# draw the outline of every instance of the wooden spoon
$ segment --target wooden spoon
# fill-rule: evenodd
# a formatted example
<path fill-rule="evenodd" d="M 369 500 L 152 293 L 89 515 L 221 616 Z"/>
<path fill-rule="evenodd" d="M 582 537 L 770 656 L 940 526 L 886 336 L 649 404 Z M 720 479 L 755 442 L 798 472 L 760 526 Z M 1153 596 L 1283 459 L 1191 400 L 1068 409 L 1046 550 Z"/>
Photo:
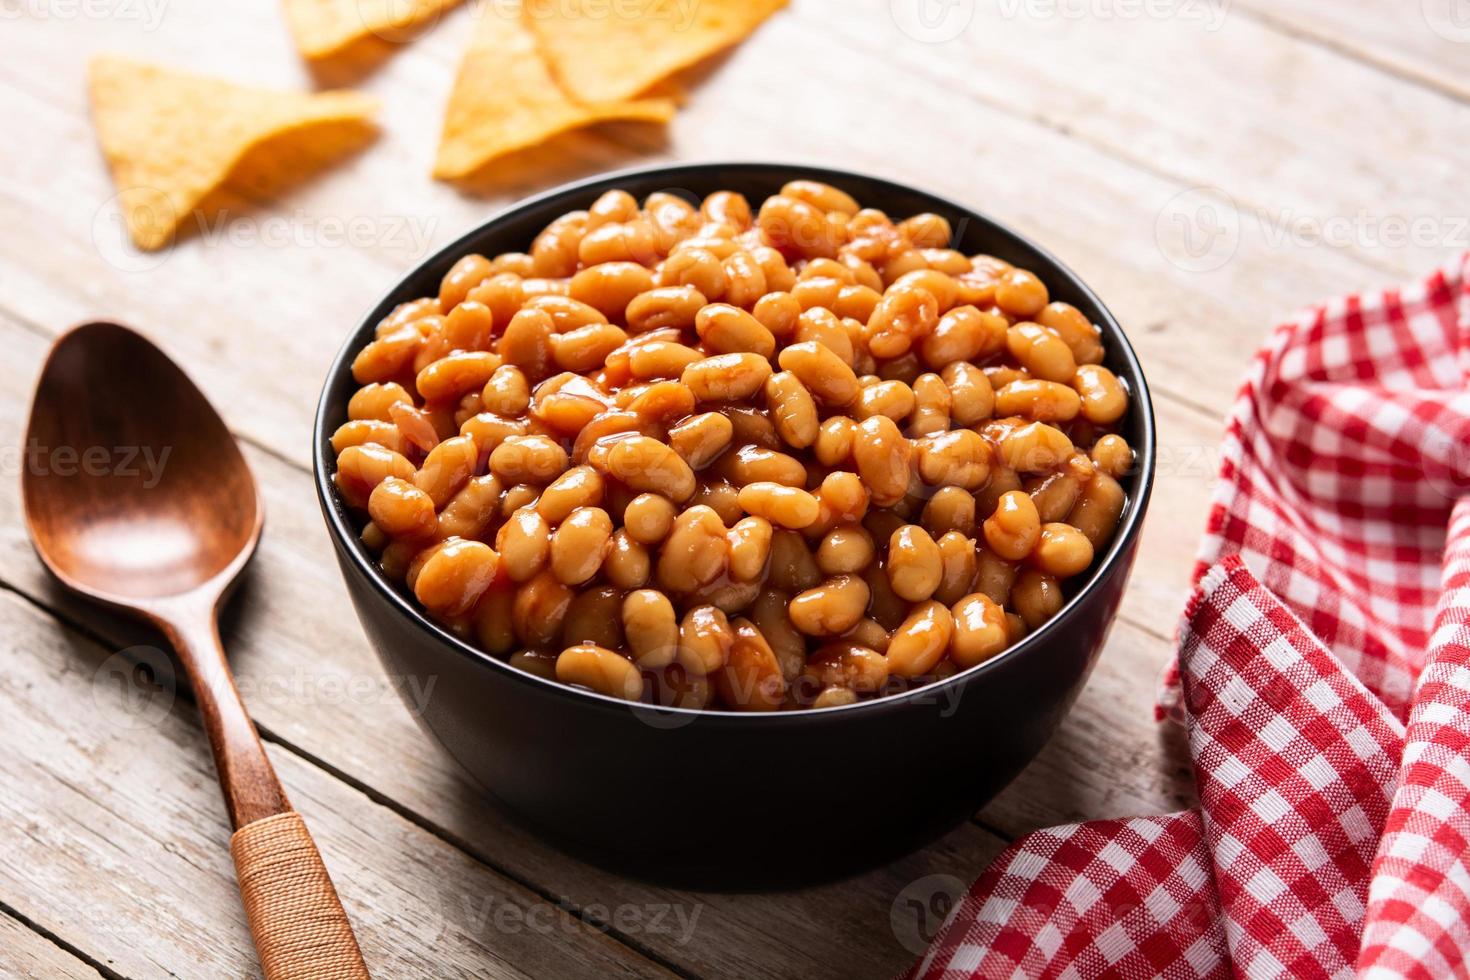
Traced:
<path fill-rule="evenodd" d="M 234 832 L 230 846 L 252 933 L 267 980 L 369 977 L 355 937 L 323 862 L 299 814 L 292 810 L 237 691 L 218 636 L 217 611 L 228 590 L 257 547 L 264 517 L 253 476 L 232 435 L 204 396 L 163 352 L 132 330 L 105 322 L 76 327 L 55 341 L 39 383 L 28 426 L 22 485 L 27 526 L 40 558 L 67 588 L 159 627 L 176 649 L 200 709 Z"/>

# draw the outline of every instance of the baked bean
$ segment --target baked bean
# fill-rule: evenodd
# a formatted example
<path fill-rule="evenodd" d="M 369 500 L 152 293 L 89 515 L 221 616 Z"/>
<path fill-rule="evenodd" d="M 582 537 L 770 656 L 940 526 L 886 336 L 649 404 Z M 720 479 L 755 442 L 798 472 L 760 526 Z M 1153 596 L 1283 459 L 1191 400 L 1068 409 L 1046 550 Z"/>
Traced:
<path fill-rule="evenodd" d="M 1048 303 L 1048 292 L 1046 286 L 1033 274 L 1023 269 L 1009 269 L 1000 280 L 995 291 L 995 302 L 1006 313 L 1016 317 L 1028 318 L 1038 315 Z"/>
<path fill-rule="evenodd" d="M 852 455 L 852 448 L 857 430 L 856 424 L 847 416 L 834 416 L 821 423 L 813 449 L 818 461 L 824 466 L 839 466 L 848 462 Z"/>
<path fill-rule="evenodd" d="M 886 570 L 890 584 L 895 594 L 910 602 L 922 602 L 928 599 L 939 586 L 943 572 L 942 555 L 936 543 L 923 528 L 915 525 L 905 525 L 893 532 L 888 543 Z"/>
<path fill-rule="evenodd" d="M 1074 505 L 1080 491 L 1080 481 L 1068 472 L 1055 472 L 1028 482 L 1025 488 L 1030 495 L 1037 509 L 1040 521 L 1045 523 L 1063 520 Z"/>
<path fill-rule="evenodd" d="M 703 307 L 696 316 L 695 327 L 706 348 L 714 353 L 752 353 L 766 359 L 774 354 L 776 344 L 774 336 L 757 318 L 737 306 L 720 302 Z"/>
<path fill-rule="evenodd" d="M 416 597 L 431 612 L 444 617 L 459 617 L 472 609 L 494 580 L 498 565 L 498 556 L 490 547 L 481 542 L 450 539 L 435 548 L 419 569 L 412 585 Z"/>
<path fill-rule="evenodd" d="M 505 490 L 501 498 L 501 514 L 506 518 L 522 508 L 532 508 L 540 493 L 537 488 L 528 484 L 518 484 Z"/>
<path fill-rule="evenodd" d="M 607 696 L 636 701 L 642 696 L 643 680 L 638 670 L 629 660 L 606 648 L 588 643 L 566 648 L 556 660 L 556 677 L 561 683 L 584 687 Z"/>
<path fill-rule="evenodd" d="M 634 540 L 645 545 L 653 545 L 662 541 L 670 531 L 677 512 L 675 505 L 666 498 L 656 493 L 641 493 L 628 503 L 623 515 L 624 525 Z"/>
<path fill-rule="evenodd" d="M 1076 369 L 1070 383 L 1080 397 L 1082 416 L 1093 424 L 1103 426 L 1111 425 L 1121 418 L 1128 406 L 1128 396 L 1115 375 L 1105 367 L 1093 364 L 1084 364 Z"/>
<path fill-rule="evenodd" d="M 554 645 L 559 637 L 562 624 L 574 594 L 547 569 L 542 571 L 517 589 L 512 609 L 512 617 L 517 638 L 527 647 L 548 647 Z"/>
<path fill-rule="evenodd" d="M 821 573 L 804 539 L 796 532 L 779 528 L 774 530 L 768 572 L 768 581 L 773 587 L 790 592 L 800 591 L 815 586 L 821 579 Z"/>
<path fill-rule="evenodd" d="M 706 305 L 707 299 L 698 289 L 689 285 L 674 286 L 660 286 L 641 293 L 634 297 L 626 307 L 625 318 L 629 331 L 635 334 L 670 328 L 684 330 L 691 328 L 700 309 Z"/>
<path fill-rule="evenodd" d="M 695 290 L 709 301 L 716 301 L 724 296 L 727 286 L 725 271 L 721 259 L 708 249 L 682 246 L 660 264 L 654 282 L 661 287 L 689 287 Z"/>
<path fill-rule="evenodd" d="M 791 336 L 796 328 L 803 308 L 794 296 L 787 292 L 772 292 L 758 300 L 752 310 L 752 315 L 775 337 L 782 340 Z"/>
<path fill-rule="evenodd" d="M 878 381 L 861 389 L 854 410 L 854 416 L 859 419 L 865 419 L 877 415 L 883 415 L 896 422 L 904 420 L 915 410 L 915 393 L 908 385 L 901 381 Z"/>
<path fill-rule="evenodd" d="M 562 624 L 561 644 L 593 644 L 616 651 L 624 646 L 625 638 L 620 615 L 624 591 L 615 587 L 602 586 L 584 590 L 573 598 Z"/>
<path fill-rule="evenodd" d="M 850 366 L 854 364 L 855 349 L 853 339 L 841 319 L 827 308 L 820 306 L 813 306 L 800 314 L 792 339 L 795 344 L 814 342 L 828 349 L 844 363 Z"/>
<path fill-rule="evenodd" d="M 907 492 L 912 475 L 911 468 L 913 446 L 901 433 L 893 420 L 881 415 L 866 419 L 858 425 L 853 438 L 852 455 L 859 474 L 870 491 L 872 502 L 879 506 L 890 506 L 902 499 Z"/>
<path fill-rule="evenodd" d="M 1008 467 L 1019 472 L 1032 473 L 1048 471 L 1060 465 L 1074 453 L 1074 446 L 1064 432 L 1050 425 L 1040 422 L 1021 424 L 998 431 L 996 441 L 1002 458 Z"/>
<path fill-rule="evenodd" d="M 710 604 L 692 608 L 686 613 L 679 627 L 679 645 L 676 660 L 691 674 L 706 676 L 720 669 L 728 662 L 730 651 L 735 639 L 734 633 L 724 613 Z"/>
<path fill-rule="evenodd" d="M 890 674 L 910 678 L 929 675 L 948 651 L 954 630 L 954 622 L 950 609 L 941 602 L 927 601 L 919 604 L 893 634 L 889 641 L 886 653 Z"/>
<path fill-rule="evenodd" d="M 1092 562 L 1094 551 L 1090 541 L 1081 531 L 1069 524 L 1054 522 L 1041 525 L 1039 541 L 1029 557 L 1029 561 L 1041 570 L 1059 579 L 1071 577 L 1085 570 Z"/>
<path fill-rule="evenodd" d="M 799 488 L 806 486 L 807 472 L 801 461 L 790 455 L 755 445 L 745 445 L 724 456 L 716 468 L 718 474 L 737 486 L 743 486 L 758 482 L 768 482 Z"/>
<path fill-rule="evenodd" d="M 577 328 L 568 332 L 555 335 L 551 338 L 553 358 L 557 366 L 564 371 L 580 373 L 590 373 L 602 367 L 609 355 L 626 341 L 627 335 L 621 328 L 605 323 L 596 323 Z"/>
<path fill-rule="evenodd" d="M 529 436 L 510 436 L 498 445 L 489 456 L 490 470 L 507 483 L 548 484 L 568 468 L 568 456 L 560 445 L 545 436 L 533 435 Z"/>
<path fill-rule="evenodd" d="M 949 222 L 941 216 L 933 213 L 923 213 L 904 220 L 898 224 L 898 231 L 917 248 L 941 248 L 947 246 L 953 238 Z"/>
<path fill-rule="evenodd" d="M 778 363 L 782 369 L 795 375 L 813 395 L 829 405 L 840 407 L 850 404 L 858 394 L 857 380 L 852 368 L 828 347 L 813 340 L 786 346 L 778 355 Z"/>
<path fill-rule="evenodd" d="M 737 192 L 727 191 L 716 191 L 704 199 L 699 212 L 709 220 L 727 224 L 738 230 L 749 229 L 753 223 L 753 216 L 751 208 L 745 197 Z"/>
<path fill-rule="evenodd" d="M 1083 486 L 1078 501 L 1066 519 L 1067 523 L 1075 527 L 1098 549 L 1110 538 L 1120 519 L 1126 499 L 1126 495 L 1116 480 L 1106 473 L 1099 472 Z"/>
<path fill-rule="evenodd" d="M 399 453 L 404 452 L 409 445 L 398 427 L 390 422 L 364 419 L 349 421 L 341 425 L 333 434 L 330 441 L 334 452 L 340 455 L 342 451 L 350 447 L 372 443 Z"/>
<path fill-rule="evenodd" d="M 569 277 L 577 270 L 579 259 L 579 245 L 586 231 L 588 220 L 588 213 L 584 211 L 567 213 L 552 222 L 533 240 L 531 248 L 532 274 L 536 276 L 562 278 Z"/>
<path fill-rule="evenodd" d="M 737 710 L 760 711 L 773 711 L 781 708 L 787 687 L 778 658 L 762 632 L 748 619 L 738 618 L 731 623 L 733 638 L 725 665 L 711 676 L 722 701 L 728 706 Z"/>
<path fill-rule="evenodd" d="M 729 548 L 725 525 L 716 512 L 708 506 L 694 505 L 676 517 L 660 554 L 656 572 L 657 579 L 665 589 L 677 592 L 689 592 L 712 581 L 725 572 L 728 566 Z"/>
<path fill-rule="evenodd" d="M 976 529 L 976 502 L 973 495 L 959 487 L 945 486 L 938 489 L 926 504 L 922 513 L 921 523 L 931 535 L 941 535 L 955 530 L 966 537 L 972 537 Z"/>
<path fill-rule="evenodd" d="M 542 310 L 522 309 L 511 318 L 499 342 L 499 353 L 504 363 L 520 367 L 529 379 L 538 380 L 547 377 L 552 357 L 552 337 L 555 332 L 551 316 Z"/>
<path fill-rule="evenodd" d="M 1035 316 L 1035 321 L 1054 331 L 1071 349 L 1078 364 L 1098 364 L 1103 360 L 1104 352 L 1098 329 L 1076 308 L 1062 302 L 1051 302 Z"/>
<path fill-rule="evenodd" d="M 1064 601 L 1062 591 L 1055 577 L 1040 570 L 1028 568 L 1021 571 L 1011 589 L 1010 602 L 1028 629 L 1036 629 L 1059 611 Z"/>
<path fill-rule="evenodd" d="M 494 271 L 489 259 L 482 255 L 471 254 L 463 257 L 456 262 L 442 280 L 439 292 L 439 308 L 444 311 L 449 311 L 465 299 L 471 289 L 492 275 Z"/>
<path fill-rule="evenodd" d="M 494 372 L 484 386 L 481 395 L 483 409 L 507 417 L 518 415 L 526 411 L 530 403 L 530 386 L 525 374 L 515 365 L 503 365 Z"/>
<path fill-rule="evenodd" d="M 532 508 L 522 507 L 513 512 L 497 533 L 496 544 L 508 577 L 514 582 L 526 582 L 540 573 L 546 566 L 550 557 L 551 532 L 547 521 Z"/>
<path fill-rule="evenodd" d="M 412 405 L 412 399 L 403 386 L 395 382 L 367 384 L 354 393 L 348 402 L 348 418 L 353 421 L 364 420 L 387 421 L 391 420 L 390 409 L 395 404 L 403 404 Z"/>
<path fill-rule="evenodd" d="M 1081 405 L 1077 392 L 1066 385 L 1050 381 L 1028 379 L 1011 382 L 995 393 L 994 411 L 1000 416 L 1019 416 L 1037 421 L 1052 423 L 1069 421 L 1077 415 Z"/>
<path fill-rule="evenodd" d="M 767 409 L 777 432 L 785 443 L 795 448 L 804 448 L 810 446 L 817 440 L 819 420 L 816 404 L 809 391 L 792 372 L 783 371 L 771 375 L 765 382 L 764 391 Z"/>
<path fill-rule="evenodd" d="M 652 568 L 652 558 L 646 547 L 632 539 L 624 529 L 619 529 L 611 537 L 607 554 L 601 568 L 601 575 L 618 588 L 625 590 L 642 588 L 649 582 Z"/>
<path fill-rule="evenodd" d="M 1133 465 L 1133 451 L 1125 439 L 1115 434 L 1109 434 L 1097 440 L 1089 455 L 1099 470 L 1116 479 L 1130 471 Z"/>
<path fill-rule="evenodd" d="M 436 508 L 430 496 L 408 480 L 389 476 L 374 488 L 369 497 L 368 510 L 375 525 L 388 535 L 410 538 L 424 537 L 437 529 Z"/>
<path fill-rule="evenodd" d="M 768 291 L 764 270 L 751 253 L 742 249 L 734 252 L 722 260 L 727 286 L 723 299 L 735 307 L 749 309 Z"/>
<path fill-rule="evenodd" d="M 873 563 L 876 551 L 872 538 L 862 526 L 850 525 L 834 529 L 823 538 L 816 555 L 816 562 L 822 573 L 829 576 L 859 573 Z"/>
<path fill-rule="evenodd" d="M 798 529 L 806 527 L 818 518 L 819 506 L 817 499 L 804 490 L 772 482 L 752 482 L 739 490 L 739 504 L 746 512 L 763 518 L 787 528 Z"/>
<path fill-rule="evenodd" d="M 346 448 L 339 454 L 334 482 L 349 502 L 361 509 L 366 509 L 370 495 L 376 486 L 391 476 L 411 481 L 416 475 L 415 468 L 404 456 L 383 446 L 370 443 Z"/>
<path fill-rule="evenodd" d="M 733 434 L 733 426 L 727 417 L 711 412 L 691 416 L 669 429 L 669 444 L 693 469 L 701 469 L 716 459 L 729 444 Z"/>
<path fill-rule="evenodd" d="M 755 581 L 763 575 L 770 554 L 773 531 L 771 523 L 763 517 L 751 516 L 736 521 L 727 534 L 728 539 L 729 567 L 730 575 L 738 581 L 745 582 Z"/>
<path fill-rule="evenodd" d="M 974 491 L 983 487 L 989 478 L 990 462 L 990 450 L 983 437 L 970 429 L 959 429 L 921 438 L 915 442 L 919 475 L 930 486 L 952 486 Z"/>
<path fill-rule="evenodd" d="M 584 507 L 595 507 L 602 503 L 605 491 L 605 484 L 600 474 L 591 467 L 583 465 L 566 471 L 543 490 L 536 504 L 536 510 L 548 523 L 557 524 L 566 519 L 574 510 Z"/>
<path fill-rule="evenodd" d="M 1037 323 L 1023 322 L 1013 326 L 1007 331 L 1006 342 L 1009 352 L 1031 376 L 1039 379 L 1063 383 L 1070 382 L 1077 371 L 1077 364 L 1071 351 L 1058 335 Z"/>
<path fill-rule="evenodd" d="M 686 367 L 703 359 L 704 355 L 698 351 L 677 342 L 658 341 L 639 345 L 629 353 L 629 367 L 633 377 L 642 379 L 659 378 L 679 378 Z"/>
<path fill-rule="evenodd" d="M 446 355 L 430 364 L 417 374 L 416 387 L 421 396 L 431 402 L 443 402 L 457 399 L 469 391 L 481 389 L 500 365 L 500 355 L 482 351 L 457 351 Z"/>
<path fill-rule="evenodd" d="M 608 473 L 635 491 L 656 493 L 677 503 L 688 500 L 695 493 L 696 483 L 694 473 L 686 462 L 669 446 L 650 437 L 639 435 L 630 435 L 623 437 L 614 436 L 607 456 L 606 465 Z"/>
<path fill-rule="evenodd" d="M 1006 492 L 1002 497 L 994 513 L 984 521 L 983 532 L 987 544 L 998 556 L 1011 561 L 1018 561 L 1030 554 L 1040 537 L 1040 521 L 1035 505 L 1029 496 L 1020 490 Z"/>
<path fill-rule="evenodd" d="M 824 477 L 818 489 L 817 495 L 822 506 L 830 510 L 839 521 L 856 522 L 861 521 L 867 513 L 869 504 L 869 494 L 857 474 L 844 471 L 835 471 Z"/>
<path fill-rule="evenodd" d="M 934 294 L 923 288 L 894 284 L 884 295 L 868 322 L 866 338 L 868 350 L 877 358 L 896 358 L 908 352 L 912 344 L 931 333 L 939 319 L 939 303 Z"/>
<path fill-rule="evenodd" d="M 796 595 L 791 601 L 788 614 L 793 626 L 802 633 L 813 636 L 837 636 L 852 628 L 862 617 L 868 605 L 870 590 L 863 578 L 852 575 L 838 575 Z"/>
<path fill-rule="evenodd" d="M 950 658 L 962 669 L 974 666 L 1000 653 L 1010 644 L 1005 614 L 1001 606 L 984 594 L 976 593 L 961 599 L 952 607 L 953 629 L 949 652 Z"/>
<path fill-rule="evenodd" d="M 738 401 L 747 398 L 760 389 L 771 372 L 770 364 L 764 357 L 753 353 L 728 353 L 706 358 L 687 366 L 680 377 L 682 382 L 700 402 Z"/>
<path fill-rule="evenodd" d="M 621 613 L 624 632 L 635 662 L 641 667 L 648 669 L 663 668 L 674 662 L 679 652 L 680 629 L 673 605 L 665 594 L 655 590 L 641 589 L 630 593 L 624 598 Z"/>
<path fill-rule="evenodd" d="M 634 395 L 626 407 L 646 422 L 663 423 L 686 416 L 695 409 L 694 396 L 687 386 L 675 381 L 659 381 L 647 384 L 639 389 L 629 388 L 623 391 Z"/>
<path fill-rule="evenodd" d="M 940 551 L 942 566 L 941 581 L 934 594 L 935 598 L 947 605 L 951 605 L 970 592 L 978 567 L 975 541 L 958 531 L 949 531 L 940 536 L 936 543 Z"/>
<path fill-rule="evenodd" d="M 462 488 L 440 509 L 437 519 L 436 537 L 443 539 L 456 536 L 468 539 L 476 539 L 482 537 L 499 514 L 499 502 L 503 489 L 498 479 L 488 474 L 472 479 Z"/>
<path fill-rule="evenodd" d="M 825 645 L 812 654 L 803 674 L 825 690 L 833 687 L 846 689 L 859 694 L 875 692 L 883 687 L 889 676 L 889 665 L 885 656 L 872 649 L 843 642 Z"/>
<path fill-rule="evenodd" d="M 551 537 L 550 546 L 551 567 L 559 580 L 569 585 L 579 585 L 589 580 L 598 572 L 611 548 L 612 523 L 605 511 L 596 507 L 578 507 L 562 522 Z"/>
<path fill-rule="evenodd" d="M 779 195 L 767 199 L 760 208 L 757 220 L 764 242 L 788 257 L 814 258 L 835 256 L 842 242 L 843 233 L 840 225 L 824 213 L 806 202 Z"/>
<path fill-rule="evenodd" d="M 503 655 L 515 650 L 517 644 L 512 613 L 515 595 L 508 591 L 493 590 L 487 592 L 475 608 L 473 625 L 475 637 L 480 646 L 492 654 Z M 554 679 L 554 669 L 537 673 L 547 679 Z M 524 669 L 529 669 L 525 662 L 517 663 L 513 655 L 511 663 Z M 554 660 L 543 665 L 554 666 Z"/>
<path fill-rule="evenodd" d="M 982 370 L 967 362 L 956 362 L 945 368 L 941 376 L 951 395 L 950 414 L 956 424 L 964 426 L 975 425 L 992 416 L 995 396 L 992 384 Z"/>

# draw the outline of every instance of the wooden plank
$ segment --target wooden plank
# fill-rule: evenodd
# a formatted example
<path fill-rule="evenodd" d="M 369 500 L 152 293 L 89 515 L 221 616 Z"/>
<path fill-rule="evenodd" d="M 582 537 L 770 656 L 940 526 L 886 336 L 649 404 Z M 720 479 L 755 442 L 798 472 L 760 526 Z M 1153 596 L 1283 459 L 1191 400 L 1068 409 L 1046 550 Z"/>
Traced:
<path fill-rule="evenodd" d="M 13 593 L 0 593 L 0 628 L 14 643 L 0 677 L 0 733 L 11 748 L 0 761 L 0 782 L 26 788 L 0 800 L 0 822 L 7 844 L 0 854 L 0 895 L 27 920 L 127 976 L 251 976 L 257 969 L 228 851 L 229 834 L 203 735 L 191 705 L 173 697 L 173 691 L 137 680 L 121 656 L 65 628 Z M 660 977 L 668 972 L 477 861 L 289 751 L 270 751 L 297 809 L 306 817 L 342 895 L 370 967 L 384 977 L 445 972 L 503 977 L 574 976 Z"/>
<path fill-rule="evenodd" d="M 96 969 L 10 916 L 0 911 L 0 975 L 31 980 L 97 980 L 101 976 Z"/>
<path fill-rule="evenodd" d="M 1466 45 L 1470 43 L 1470 18 L 1458 0 L 1422 0 L 1418 3 L 1401 3 L 1390 0 L 1363 0 L 1335 7 L 1329 16 L 1309 0 L 1278 0 L 1269 3 L 1258 0 L 1235 0 L 1234 9 L 1244 15 L 1253 16 L 1280 30 L 1308 38 L 1350 58 L 1357 59 L 1462 101 L 1470 101 L 1470 85 L 1465 78 Z"/>

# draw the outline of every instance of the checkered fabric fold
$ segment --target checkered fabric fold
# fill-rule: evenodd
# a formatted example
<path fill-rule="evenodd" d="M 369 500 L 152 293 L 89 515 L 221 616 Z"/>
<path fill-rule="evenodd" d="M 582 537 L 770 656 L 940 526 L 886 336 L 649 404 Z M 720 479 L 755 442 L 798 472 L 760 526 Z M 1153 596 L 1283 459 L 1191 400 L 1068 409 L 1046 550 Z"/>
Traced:
<path fill-rule="evenodd" d="M 1318 308 L 1277 330 L 1254 361 L 1229 422 L 1218 485 L 1191 599 L 1180 627 L 1177 662 L 1167 673 L 1159 711 L 1186 723 L 1201 807 L 1163 816 L 1098 821 L 1032 832 L 1014 843 L 971 888 L 909 976 L 926 980 L 978 977 L 1394 977 L 1470 977 L 1470 384 L 1470 261 L 1419 283 Z"/>

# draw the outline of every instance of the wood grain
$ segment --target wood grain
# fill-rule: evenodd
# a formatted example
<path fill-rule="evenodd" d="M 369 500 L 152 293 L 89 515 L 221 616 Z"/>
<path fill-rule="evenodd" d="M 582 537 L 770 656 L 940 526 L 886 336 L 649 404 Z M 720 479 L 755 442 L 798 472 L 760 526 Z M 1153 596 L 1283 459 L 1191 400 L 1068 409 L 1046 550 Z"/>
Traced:
<path fill-rule="evenodd" d="M 116 20 L 89 23 L 84 33 L 43 17 L 6 26 L 29 60 L 0 58 L 0 122 L 25 135 L 0 156 L 0 223 L 0 385 L 25 393 L 47 339 L 69 322 L 102 314 L 139 324 L 184 362 L 241 436 L 263 485 L 271 527 L 225 632 L 238 678 L 297 805 L 307 813 L 335 872 L 347 853 L 367 872 L 401 871 L 400 839 L 458 870 L 438 888 L 459 923 L 473 922 L 480 880 L 515 881 L 609 930 L 575 947 L 579 965 L 606 954 L 614 973 L 671 967 L 690 976 L 892 976 L 912 957 L 891 920 L 896 898 L 937 874 L 969 880 L 1009 837 L 1052 822 L 1174 809 L 1193 799 L 1186 754 L 1175 730 L 1155 727 L 1149 715 L 1213 482 L 1220 425 L 1248 356 L 1271 326 L 1305 303 L 1423 273 L 1463 249 L 1443 222 L 1427 242 L 1392 248 L 1369 240 L 1374 220 L 1463 215 L 1464 47 L 1429 38 L 1387 0 L 1359 0 L 1325 20 L 1307 0 L 1235 0 L 1214 30 L 1182 18 L 1028 17 L 1025 4 L 975 4 L 975 20 L 954 41 L 926 45 L 897 30 L 887 1 L 798 0 L 734 53 L 696 74 L 689 103 L 665 136 L 637 126 L 604 127 L 519 158 L 470 191 L 427 181 L 442 105 L 470 16 L 462 9 L 364 75 L 341 67 L 316 79 L 294 58 L 272 0 L 220 6 L 174 0 L 154 30 Z M 306 476 L 310 415 L 326 364 L 354 320 L 416 258 L 521 195 L 579 175 L 642 162 L 722 158 L 807 160 L 853 167 L 920 184 L 982 209 L 1040 240 L 1096 287 L 1129 329 L 1157 396 L 1162 450 L 1159 481 L 1132 586 L 1097 672 L 1053 743 L 973 824 L 908 859 L 841 884 L 762 896 L 680 893 L 616 877 L 564 857 L 487 803 L 412 725 L 349 614 Z M 369 151 L 280 199 L 240 203 L 232 220 L 195 235 L 152 264 L 118 247 L 106 204 L 113 191 L 92 143 L 80 78 L 86 55 L 102 49 L 280 86 L 351 82 L 384 97 L 384 135 Z M 97 923 L 68 919 L 60 896 L 78 889 L 78 871 L 52 867 L 0 879 L 0 899 L 104 963 L 121 956 L 135 973 L 200 972 L 191 943 L 211 939 L 220 892 L 153 964 Z M 19 536 L 13 484 L 0 481 L 0 581 L 116 648 L 140 638 L 134 630 L 57 595 Z M 1231 202 L 1238 239 L 1224 263 L 1195 271 L 1167 232 L 1201 187 Z M 149 903 L 172 901 L 201 886 L 186 858 L 109 852 L 71 824 L 50 832 L 58 845 L 99 849 Z M 545 973 L 562 942 L 470 930 L 450 944 L 452 962 L 467 972 Z M 371 966 L 397 930 L 422 931 L 422 904 L 383 884 L 352 908 Z M 106 828 L 153 792 L 113 775 L 101 786 L 79 761 L 75 812 Z M 78 666 L 20 660 L 0 677 L 19 705 L 33 688 L 75 699 L 47 678 Z M 687 936 L 649 930 L 614 912 L 656 906 L 702 911 Z M 86 643 L 39 614 L 12 627 L 21 647 Z M 67 746 L 84 731 L 56 712 L 28 713 L 34 744 Z M 443 972 L 444 958 L 411 940 L 391 960 L 404 973 Z M 1331 246 L 1281 228 L 1294 218 L 1310 227 L 1348 218 L 1348 240 Z M 169 818 L 198 834 L 216 816 L 204 794 Z M 0 445 L 16 442 L 21 394 L 0 401 Z M 296 788 L 298 772 L 335 824 L 330 836 Z M 395 830 L 375 850 L 352 842 L 385 822 Z M 121 772 L 126 768 L 96 735 L 83 743 Z M 183 916 L 178 906 L 144 906 L 155 922 Z M 136 922 L 117 900 L 98 921 Z M 350 219 L 366 220 L 358 237 L 330 235 Z M 240 949 L 239 911 L 235 935 L 209 965 Z M 407 890 L 437 887 L 419 867 Z M 27 825 L 0 811 L 0 830 Z"/>

